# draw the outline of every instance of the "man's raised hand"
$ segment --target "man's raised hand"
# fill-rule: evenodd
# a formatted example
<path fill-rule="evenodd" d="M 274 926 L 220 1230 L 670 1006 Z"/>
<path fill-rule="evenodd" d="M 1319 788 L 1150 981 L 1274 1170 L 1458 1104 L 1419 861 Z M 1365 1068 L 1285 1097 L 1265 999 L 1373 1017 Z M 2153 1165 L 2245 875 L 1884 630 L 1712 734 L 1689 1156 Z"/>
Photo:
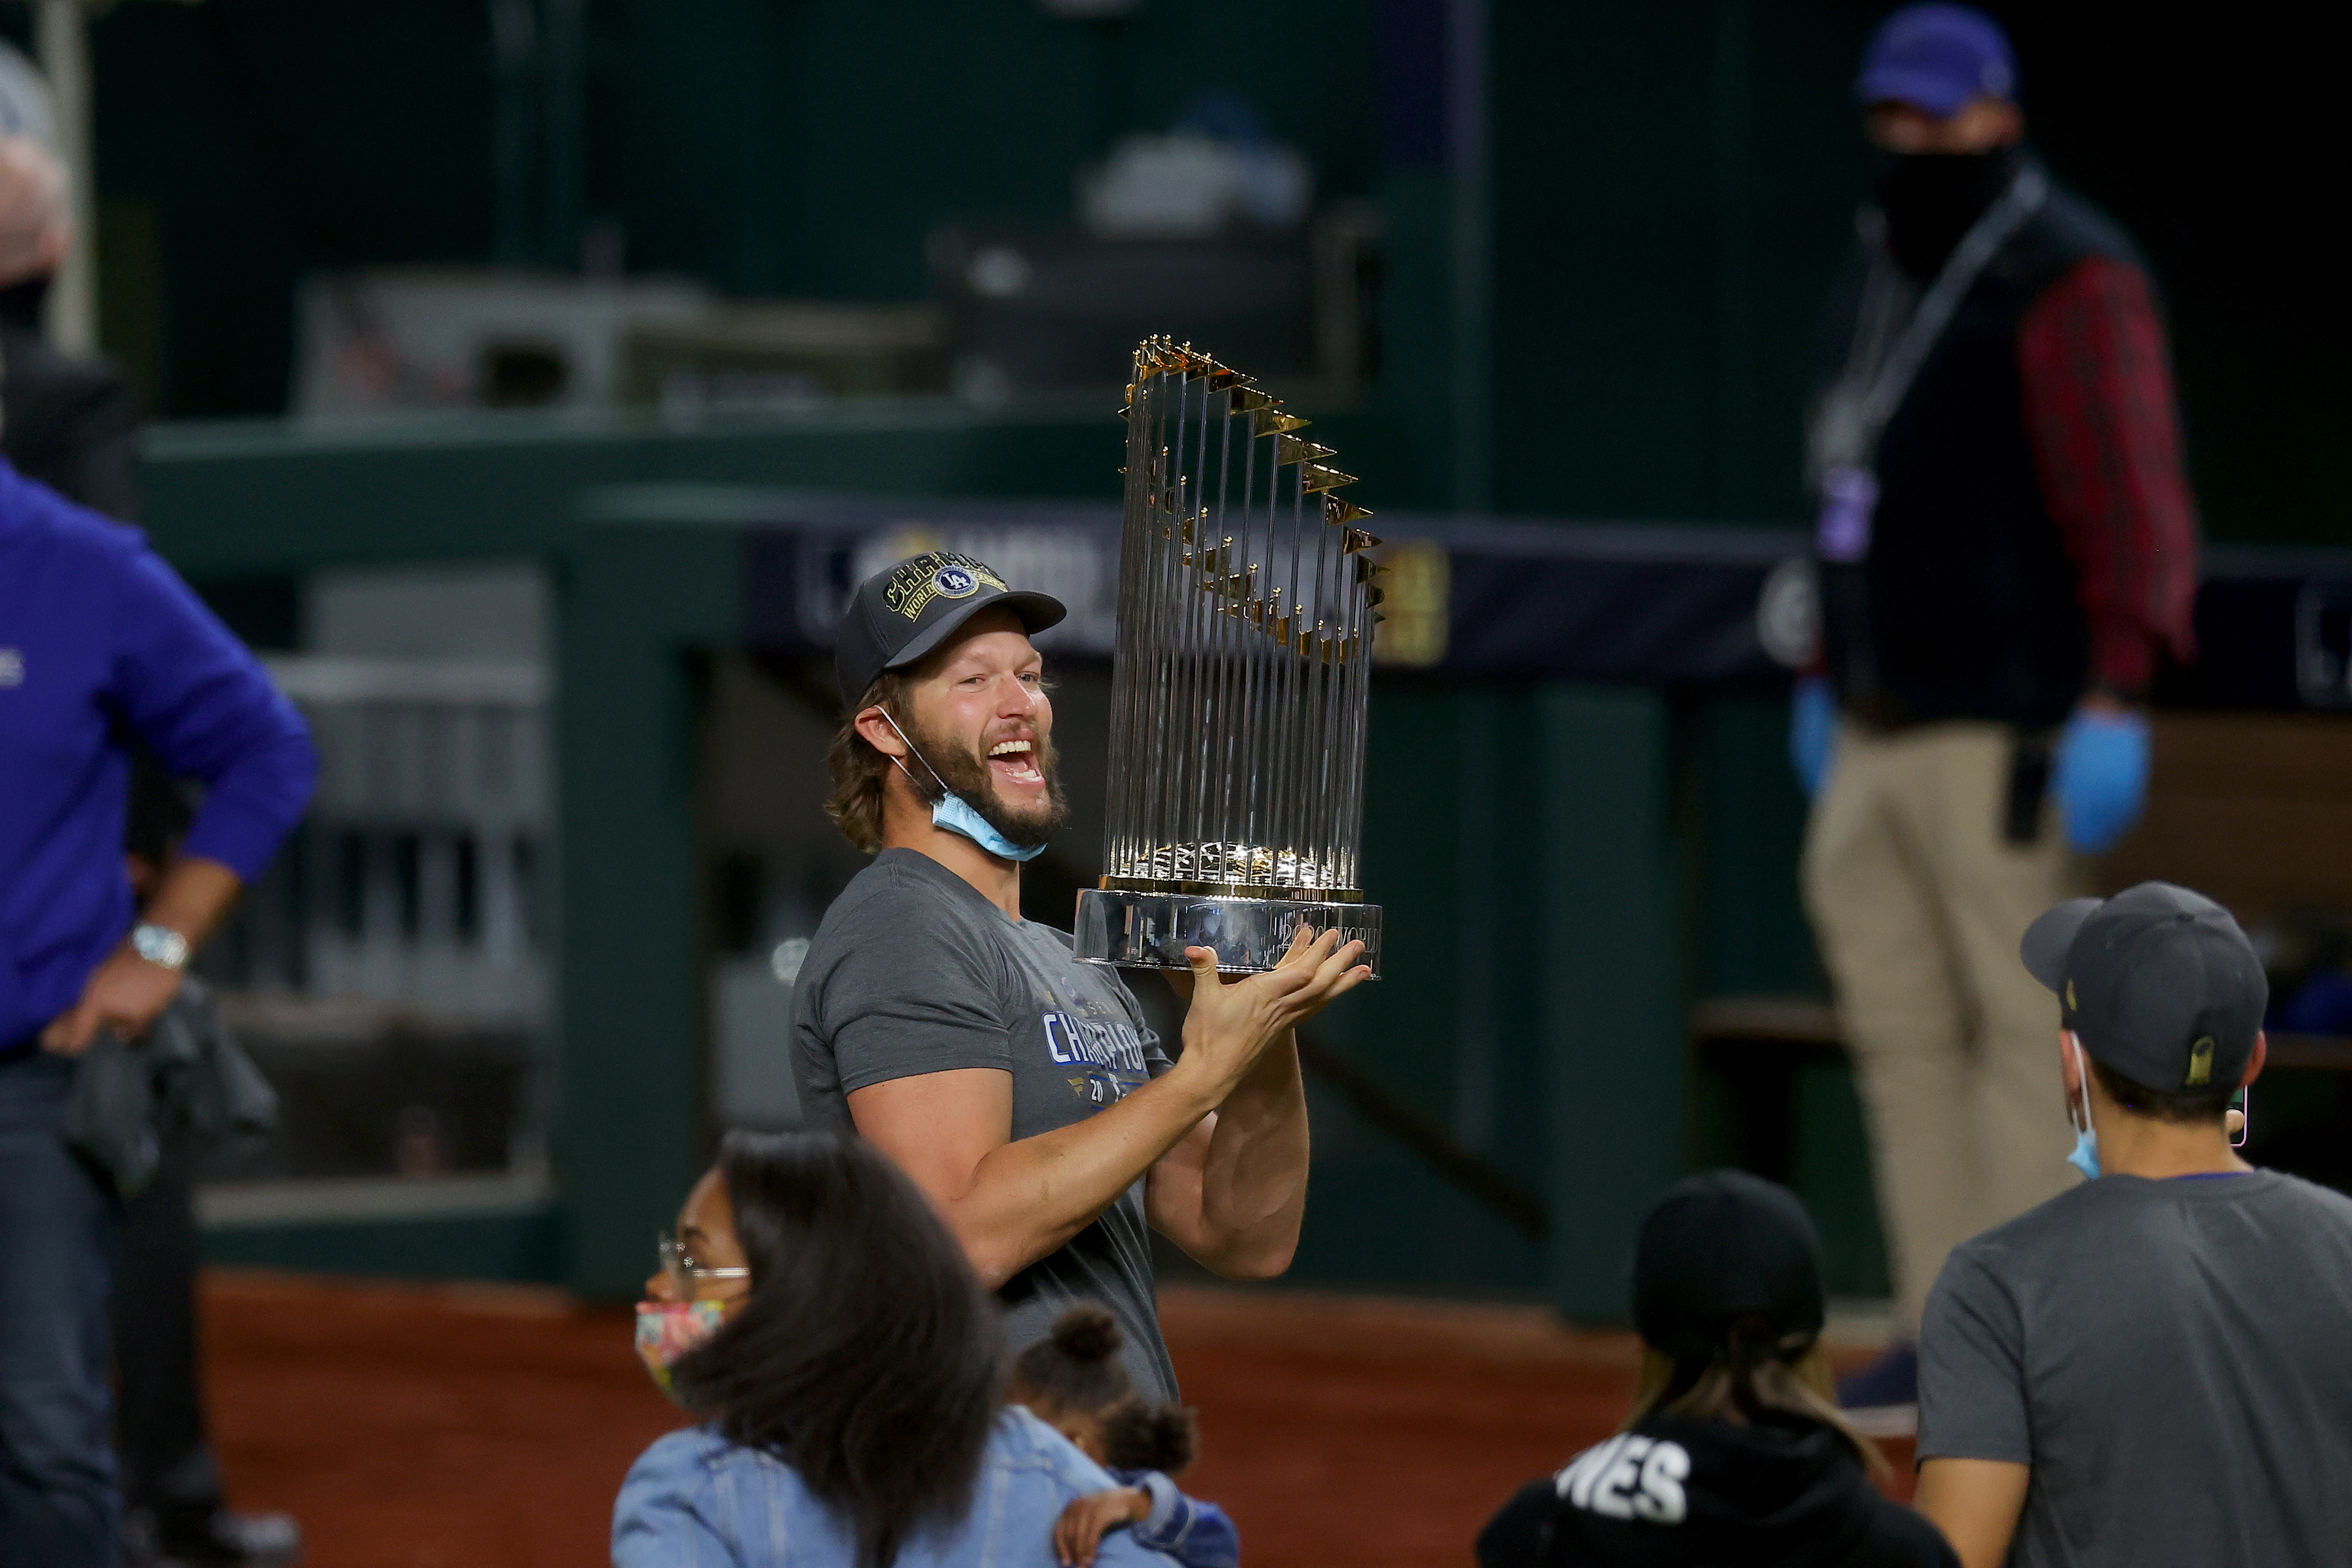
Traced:
<path fill-rule="evenodd" d="M 1370 976 L 1370 968 L 1358 963 L 1366 945 L 1359 940 L 1341 944 L 1337 929 L 1319 934 L 1303 923 L 1277 967 L 1228 983 L 1219 974 L 1214 949 L 1195 946 L 1185 951 L 1192 971 L 1192 995 L 1183 1032 L 1186 1060 L 1198 1057 L 1209 1070 L 1237 1079 L 1272 1043 Z"/>

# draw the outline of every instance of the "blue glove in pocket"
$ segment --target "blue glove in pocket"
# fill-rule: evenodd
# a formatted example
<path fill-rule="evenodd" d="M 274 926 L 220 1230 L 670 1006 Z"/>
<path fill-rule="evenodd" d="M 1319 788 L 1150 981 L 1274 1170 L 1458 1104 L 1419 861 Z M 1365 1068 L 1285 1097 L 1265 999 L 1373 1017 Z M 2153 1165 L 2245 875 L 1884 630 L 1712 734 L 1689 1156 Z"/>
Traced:
<path fill-rule="evenodd" d="M 2080 853 L 2099 854 L 2114 847 L 2138 820 L 2145 807 L 2150 760 L 2149 726 L 2145 715 L 2078 710 L 2064 728 L 2056 754 L 2053 784 L 2070 845 Z"/>
<path fill-rule="evenodd" d="M 1835 698 L 1826 679 L 1816 676 L 1800 678 L 1792 691 L 1791 723 L 1789 742 L 1790 763 L 1809 800 L 1818 798 L 1828 780 L 1838 734 L 1839 716 Z"/>

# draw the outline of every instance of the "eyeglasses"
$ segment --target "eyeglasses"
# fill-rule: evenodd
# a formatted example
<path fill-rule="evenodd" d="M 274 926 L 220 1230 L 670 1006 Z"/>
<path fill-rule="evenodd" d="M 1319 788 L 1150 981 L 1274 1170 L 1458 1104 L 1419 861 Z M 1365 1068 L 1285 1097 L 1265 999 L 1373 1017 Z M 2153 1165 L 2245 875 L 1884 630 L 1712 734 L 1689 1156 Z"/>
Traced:
<path fill-rule="evenodd" d="M 657 1235 L 657 1246 L 662 1271 L 683 1296 L 694 1297 L 699 1285 L 708 1281 L 740 1279 L 749 1280 L 752 1272 L 748 1267 L 708 1268 L 695 1263 L 686 1247 L 666 1231 Z"/>

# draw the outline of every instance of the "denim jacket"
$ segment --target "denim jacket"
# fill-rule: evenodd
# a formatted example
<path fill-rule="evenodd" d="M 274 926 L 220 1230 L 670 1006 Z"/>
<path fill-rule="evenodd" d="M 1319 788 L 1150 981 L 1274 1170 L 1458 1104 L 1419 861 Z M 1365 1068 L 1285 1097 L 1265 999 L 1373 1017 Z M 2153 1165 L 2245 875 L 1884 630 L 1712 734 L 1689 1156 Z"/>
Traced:
<path fill-rule="evenodd" d="M 844 1521 L 813 1496 L 792 1468 L 772 1455 L 730 1443 L 710 1427 L 674 1431 L 653 1444 L 633 1466 L 616 1500 L 613 1537 L 614 1568 L 856 1568 L 857 1545 Z M 1055 1431 L 1016 1405 L 1000 1414 L 990 1437 L 971 1506 L 953 1524 L 927 1530 L 906 1542 L 897 1568 L 1056 1568 L 1050 1536 L 1068 1502 L 1117 1483 Z M 1169 1558 L 1139 1544 L 1123 1531 L 1105 1534 L 1097 1561 L 1099 1568 L 1172 1568 Z"/>

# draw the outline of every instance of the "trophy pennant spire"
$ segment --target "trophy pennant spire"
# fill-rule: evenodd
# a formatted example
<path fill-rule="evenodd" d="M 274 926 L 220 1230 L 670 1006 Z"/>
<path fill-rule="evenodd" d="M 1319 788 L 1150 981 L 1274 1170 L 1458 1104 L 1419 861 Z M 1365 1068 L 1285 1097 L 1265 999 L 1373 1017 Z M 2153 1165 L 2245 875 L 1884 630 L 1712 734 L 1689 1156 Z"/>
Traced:
<path fill-rule="evenodd" d="M 1380 910 L 1362 901 L 1359 867 L 1371 643 L 1381 615 L 1375 535 L 1353 525 L 1370 512 L 1330 492 L 1358 481 L 1332 464 L 1339 452 L 1297 434 L 1309 424 L 1246 376 L 1193 344 L 1158 336 L 1138 344 L 1123 406 L 1129 446 L 1103 885 L 1079 896 L 1078 955 L 1097 962 L 1182 968 L 1188 942 L 1216 947 L 1222 968 L 1270 968 L 1300 922 L 1363 938 L 1377 972 Z"/>

